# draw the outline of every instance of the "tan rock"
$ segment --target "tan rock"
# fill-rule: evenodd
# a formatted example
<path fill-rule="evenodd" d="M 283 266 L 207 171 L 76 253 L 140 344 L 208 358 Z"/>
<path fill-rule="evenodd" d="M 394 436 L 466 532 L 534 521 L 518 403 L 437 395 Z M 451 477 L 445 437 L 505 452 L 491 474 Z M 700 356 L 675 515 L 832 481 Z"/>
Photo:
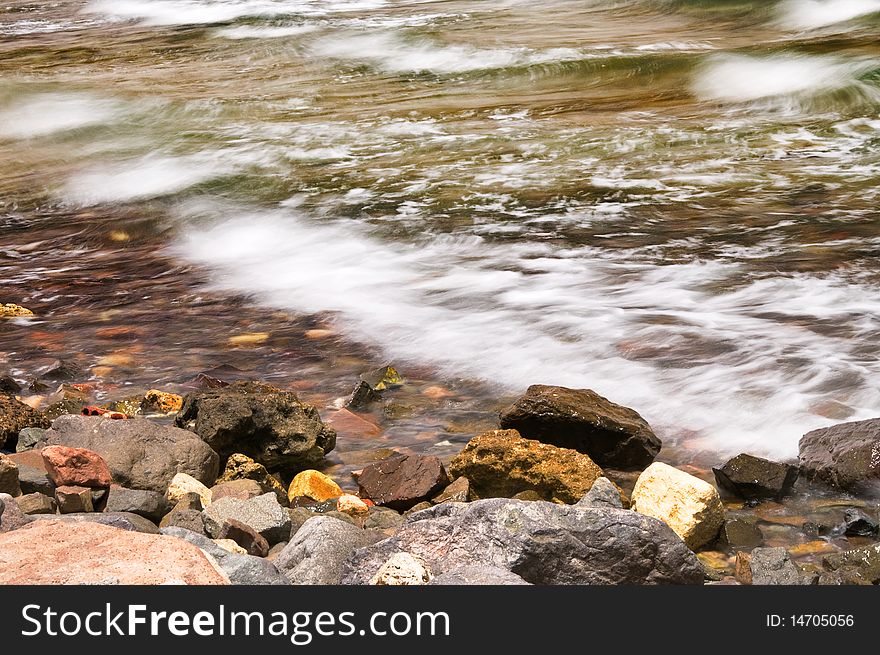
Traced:
<path fill-rule="evenodd" d="M 215 539 L 212 541 L 225 550 L 231 553 L 238 554 L 247 554 L 247 551 L 232 539 Z"/>
<path fill-rule="evenodd" d="M 291 502 L 298 497 L 306 497 L 318 501 L 323 501 L 342 496 L 344 492 L 332 479 L 316 470 L 310 469 L 301 472 L 294 477 L 288 489 L 288 498 Z"/>
<path fill-rule="evenodd" d="M 35 314 L 30 310 L 22 306 L 10 303 L 0 304 L 0 317 L 4 318 L 27 317 L 31 317 Z"/>
<path fill-rule="evenodd" d="M 210 489 L 190 475 L 183 473 L 177 473 L 172 479 L 170 484 L 166 493 L 166 497 L 172 505 L 175 505 L 182 497 L 188 493 L 196 493 L 201 499 L 203 507 L 208 507 L 212 503 L 213 495 Z"/>
<path fill-rule="evenodd" d="M 410 586 L 427 584 L 431 579 L 431 574 L 424 562 L 420 559 L 407 552 L 398 552 L 382 565 L 370 582 L 371 585 L 392 586 Z"/>
<path fill-rule="evenodd" d="M 338 498 L 336 506 L 337 511 L 353 516 L 366 516 L 369 512 L 369 506 L 360 498 L 352 494 L 344 494 Z"/>
<path fill-rule="evenodd" d="M 7 493 L 13 496 L 20 496 L 22 492 L 19 483 L 19 472 L 18 467 L 12 458 L 4 454 L 0 453 L 0 493 Z"/>
<path fill-rule="evenodd" d="M 273 492 L 283 504 L 287 504 L 287 491 L 282 483 L 261 464 L 241 453 L 234 453 L 228 459 L 224 471 L 217 481 L 218 484 L 223 482 L 244 479 L 254 480 L 260 485 L 264 492 Z"/>
<path fill-rule="evenodd" d="M 631 497 L 632 509 L 638 512 L 664 521 L 693 551 L 709 543 L 716 538 L 724 520 L 724 510 L 719 494 L 713 485 L 668 465 L 656 462 L 642 472 L 637 481 Z"/>

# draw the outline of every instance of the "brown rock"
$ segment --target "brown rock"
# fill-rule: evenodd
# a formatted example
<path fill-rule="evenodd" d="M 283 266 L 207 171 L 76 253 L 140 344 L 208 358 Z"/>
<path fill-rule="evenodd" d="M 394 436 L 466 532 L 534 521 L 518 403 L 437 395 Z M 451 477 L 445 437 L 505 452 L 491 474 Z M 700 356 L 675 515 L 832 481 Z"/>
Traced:
<path fill-rule="evenodd" d="M 470 490 L 470 482 L 465 476 L 459 476 L 439 494 L 432 499 L 432 503 L 439 504 L 445 502 L 469 502 L 471 493 Z"/>
<path fill-rule="evenodd" d="M 848 490 L 860 491 L 864 490 L 876 491 L 880 486 L 880 418 L 844 423 L 812 431 L 803 436 L 799 442 L 799 461 L 801 474 L 811 479 L 819 479 L 833 486 Z"/>
<path fill-rule="evenodd" d="M 397 455 L 365 467 L 358 479 L 361 497 L 371 499 L 375 504 L 389 507 L 398 511 L 405 511 L 420 503 L 428 500 L 443 488 L 448 482 L 446 471 L 438 458 L 433 456 L 409 455 Z"/>
<path fill-rule="evenodd" d="M 75 448 L 60 445 L 43 448 L 41 453 L 48 476 L 56 486 L 109 487 L 111 483 L 111 473 L 106 463 L 101 456 L 94 452 L 83 448 Z"/>
<path fill-rule="evenodd" d="M 740 551 L 736 553 L 735 568 L 735 579 L 741 584 L 748 585 L 752 585 L 752 574 L 750 564 L 750 557 L 748 553 L 744 551 Z"/>
<path fill-rule="evenodd" d="M 60 513 L 64 514 L 80 512 L 91 512 L 94 510 L 90 488 L 78 486 L 65 486 L 58 486 L 55 491 L 55 497 Z"/>
<path fill-rule="evenodd" d="M 358 416 L 352 412 L 346 409 L 342 409 L 329 414 L 326 418 L 326 423 L 331 426 L 337 433 L 339 437 L 346 438 L 367 438 L 379 436 L 382 432 L 381 428 L 377 425 Z"/>
<path fill-rule="evenodd" d="M 244 479 L 222 481 L 211 488 L 212 500 L 216 501 L 228 497 L 235 498 L 241 500 L 247 500 L 261 495 L 266 492 L 256 480 Z"/>
<path fill-rule="evenodd" d="M 23 513 L 28 515 L 45 514 L 55 514 L 57 510 L 57 504 L 54 498 L 45 495 L 41 493 L 32 493 L 18 497 L 15 501 Z"/>
<path fill-rule="evenodd" d="M 65 522 L 54 520 L 35 521 L 26 527 L 0 536 L 0 584 L 128 584 L 149 585 L 172 584 L 212 585 L 229 584 L 228 578 L 196 546 L 177 538 L 122 530 L 91 522 Z"/>
<path fill-rule="evenodd" d="M 247 554 L 259 557 L 267 557 L 269 550 L 269 545 L 265 538 L 248 525 L 232 518 L 228 518 L 224 522 L 218 535 L 217 539 L 229 539 L 233 541 L 245 550 Z"/>
<path fill-rule="evenodd" d="M 17 443 L 18 433 L 23 429 L 28 427 L 45 428 L 50 427 L 50 421 L 44 414 L 17 400 L 13 396 L 6 394 L 0 394 L 0 449 L 14 450 Z"/>
<path fill-rule="evenodd" d="M 223 482 L 242 479 L 252 479 L 260 485 L 264 493 L 273 491 L 281 504 L 287 505 L 287 491 L 284 485 L 261 464 L 241 453 L 235 453 L 228 458 L 225 469 L 217 482 Z"/>
<path fill-rule="evenodd" d="M 174 527 L 178 527 L 183 528 L 204 536 L 208 538 L 208 533 L 205 526 L 204 517 L 201 511 L 193 509 L 184 508 L 180 509 L 176 508 L 163 517 L 159 524 L 159 528 Z"/>
<path fill-rule="evenodd" d="M 0 453 L 0 493 L 6 493 L 15 496 L 20 496 L 22 492 L 19 483 L 19 471 L 17 466 L 13 460 L 7 455 Z"/>

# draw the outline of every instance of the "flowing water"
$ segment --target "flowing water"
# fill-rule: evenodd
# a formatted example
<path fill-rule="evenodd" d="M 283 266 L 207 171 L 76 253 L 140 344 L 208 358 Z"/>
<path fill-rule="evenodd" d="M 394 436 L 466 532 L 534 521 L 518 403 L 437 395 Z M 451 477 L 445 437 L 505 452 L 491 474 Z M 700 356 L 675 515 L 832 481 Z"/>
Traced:
<path fill-rule="evenodd" d="M 316 384 L 328 402 L 348 389 L 363 362 L 392 360 L 409 376 L 452 389 L 460 398 L 421 409 L 418 423 L 383 424 L 390 445 L 443 429 L 471 414 L 488 426 L 499 404 L 535 382 L 590 388 L 640 411 L 668 443 L 723 455 L 743 451 L 790 458 L 806 430 L 880 413 L 877 346 L 880 335 L 880 188 L 880 1 L 874 0 L 484 0 L 59 0 L 49 3 L 8 0 L 0 10 L 0 266 L 4 301 L 29 305 L 41 318 L 4 326 L 0 346 L 6 366 L 23 372 L 32 358 L 76 351 L 98 379 L 144 386 L 181 378 L 180 371 L 229 362 L 302 385 Z M 231 333 L 270 334 L 263 347 L 222 349 Z M 339 337 L 320 343 L 301 335 L 313 327 L 330 327 Z M 128 353 L 114 358 L 116 334 L 129 335 Z"/>

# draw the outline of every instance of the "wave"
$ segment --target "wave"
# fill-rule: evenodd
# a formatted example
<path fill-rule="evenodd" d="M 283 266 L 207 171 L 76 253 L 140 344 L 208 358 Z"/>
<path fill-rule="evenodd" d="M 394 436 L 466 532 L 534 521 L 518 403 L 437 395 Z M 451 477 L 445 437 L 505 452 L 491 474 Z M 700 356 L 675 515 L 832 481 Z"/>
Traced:
<path fill-rule="evenodd" d="M 780 23 L 786 28 L 798 30 L 813 30 L 850 21 L 880 12 L 880 0 L 788 0 L 780 4 Z"/>
<path fill-rule="evenodd" d="M 120 116 L 122 109 L 121 104 L 115 101 L 84 93 L 44 93 L 18 98 L 0 107 L 0 137 L 15 139 L 37 138 L 108 123 L 115 120 Z"/>

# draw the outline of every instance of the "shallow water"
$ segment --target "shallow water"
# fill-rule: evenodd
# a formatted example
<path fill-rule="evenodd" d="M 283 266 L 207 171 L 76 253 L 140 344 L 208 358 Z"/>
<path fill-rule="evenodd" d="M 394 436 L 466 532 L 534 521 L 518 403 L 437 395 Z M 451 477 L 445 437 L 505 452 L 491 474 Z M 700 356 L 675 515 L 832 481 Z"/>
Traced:
<path fill-rule="evenodd" d="M 198 371 L 226 363 L 300 388 L 325 408 L 346 393 L 363 368 L 392 360 L 414 383 L 397 398 L 404 410 L 369 417 L 383 429 L 381 444 L 450 453 L 481 427 L 491 426 L 498 407 L 533 382 L 588 387 L 642 412 L 677 456 L 685 450 L 713 460 L 742 451 L 792 458 L 800 435 L 815 427 L 877 415 L 880 323 L 878 164 L 880 157 L 880 3 L 872 0 L 700 1 L 476 1 L 98 0 L 87 2 L 7 2 L 0 10 L 0 265 L 4 301 L 25 303 L 41 317 L 0 327 L 1 361 L 24 378 L 46 358 L 76 352 L 104 395 L 182 382 Z M 268 332 L 265 343 L 230 346 L 230 336 Z M 423 390 L 438 385 L 453 391 L 452 399 L 426 400 Z M 134 329 L 121 345 L 106 329 L 112 325 Z M 304 337 L 315 326 L 335 330 L 329 340 Z"/>

